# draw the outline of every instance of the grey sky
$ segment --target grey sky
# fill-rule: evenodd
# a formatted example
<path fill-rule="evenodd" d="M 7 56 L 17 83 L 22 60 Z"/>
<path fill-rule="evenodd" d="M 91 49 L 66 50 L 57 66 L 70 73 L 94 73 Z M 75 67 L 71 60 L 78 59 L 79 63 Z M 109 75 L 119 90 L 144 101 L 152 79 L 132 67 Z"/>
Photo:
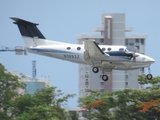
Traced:
<path fill-rule="evenodd" d="M 158 0 L 93 0 L 42 0 L 5 0 L 0 0 L 0 36 L 1 36 L 0 45 L 11 47 L 18 46 L 24 46 L 22 39 L 17 26 L 12 23 L 13 21 L 8 17 L 17 17 L 37 23 L 39 23 L 38 27 L 46 38 L 48 39 L 65 42 L 73 43 L 77 43 L 76 35 L 83 33 L 89 34 L 93 34 L 92 30 L 96 27 L 101 27 L 101 14 L 106 13 L 126 13 L 126 27 L 134 27 L 133 33 L 136 34 L 148 34 L 146 45 L 146 55 L 147 55 L 155 59 L 156 61 L 151 67 L 151 71 L 155 77 L 156 76 L 159 75 L 160 67 L 159 68 L 160 60 L 159 50 L 160 46 L 160 1 Z M 37 78 L 43 77 L 41 76 L 48 78 L 49 75 L 51 80 L 51 85 L 56 86 L 67 94 L 68 93 L 76 93 L 77 95 L 74 99 L 70 99 L 68 106 L 71 107 L 76 107 L 78 98 L 78 65 L 76 64 L 56 59 L 32 54 L 28 54 L 27 56 L 17 56 L 12 52 L 1 52 L 0 62 L 5 65 L 8 70 L 21 72 L 27 75 L 32 76 L 32 60 L 37 60 Z M 145 72 L 148 73 L 148 70 Z"/>

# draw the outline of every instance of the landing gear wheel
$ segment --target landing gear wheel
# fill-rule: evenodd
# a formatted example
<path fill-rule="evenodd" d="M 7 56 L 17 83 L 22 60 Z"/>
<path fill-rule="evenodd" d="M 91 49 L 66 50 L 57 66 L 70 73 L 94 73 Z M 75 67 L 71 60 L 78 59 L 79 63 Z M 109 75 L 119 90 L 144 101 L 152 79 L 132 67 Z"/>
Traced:
<path fill-rule="evenodd" d="M 93 67 L 92 71 L 95 73 L 98 73 L 99 71 L 98 67 Z"/>
<path fill-rule="evenodd" d="M 148 80 L 151 80 L 153 76 L 151 75 L 153 74 L 147 74 L 147 76 L 146 76 Z"/>
<path fill-rule="evenodd" d="M 108 80 L 108 76 L 107 75 L 103 75 L 102 78 L 103 81 L 107 81 Z"/>

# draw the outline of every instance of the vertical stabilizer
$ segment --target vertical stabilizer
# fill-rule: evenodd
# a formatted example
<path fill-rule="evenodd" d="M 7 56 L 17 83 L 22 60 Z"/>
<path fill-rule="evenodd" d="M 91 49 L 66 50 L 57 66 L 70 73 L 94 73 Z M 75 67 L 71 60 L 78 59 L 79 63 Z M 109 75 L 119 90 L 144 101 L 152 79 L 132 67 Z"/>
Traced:
<path fill-rule="evenodd" d="M 16 24 L 18 27 L 23 39 L 25 44 L 27 48 L 37 46 L 39 45 L 40 41 L 42 41 L 46 40 L 46 39 L 37 27 L 38 24 L 27 21 L 17 18 L 10 18 L 15 21 L 14 24 Z M 36 38 L 36 42 L 35 40 Z"/>
<path fill-rule="evenodd" d="M 27 21 L 17 18 L 10 18 L 16 22 L 13 23 L 17 24 L 19 29 L 22 36 L 31 37 L 33 38 L 36 37 L 43 39 L 45 39 L 45 38 L 42 33 L 41 33 L 37 27 L 38 24 Z"/>

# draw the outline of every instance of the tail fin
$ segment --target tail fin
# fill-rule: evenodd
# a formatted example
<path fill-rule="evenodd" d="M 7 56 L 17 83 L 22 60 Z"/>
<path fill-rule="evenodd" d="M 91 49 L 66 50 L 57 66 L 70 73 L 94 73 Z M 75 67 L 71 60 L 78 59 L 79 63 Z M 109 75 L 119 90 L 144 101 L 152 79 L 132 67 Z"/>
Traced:
<path fill-rule="evenodd" d="M 10 18 L 16 22 L 12 22 L 16 24 L 17 24 L 19 29 L 22 36 L 33 37 L 31 38 L 37 37 L 42 39 L 46 39 L 45 38 L 43 35 L 36 26 L 38 25 L 38 24 L 27 21 L 17 18 Z"/>
<path fill-rule="evenodd" d="M 23 39 L 25 44 L 27 48 L 38 46 L 44 45 L 48 45 L 63 44 L 67 44 L 65 43 L 55 41 L 47 40 L 46 39 L 43 35 L 39 30 L 37 27 L 38 24 L 27 21 L 17 18 L 10 18 L 15 21 L 12 23 L 17 24 L 18 27 Z"/>

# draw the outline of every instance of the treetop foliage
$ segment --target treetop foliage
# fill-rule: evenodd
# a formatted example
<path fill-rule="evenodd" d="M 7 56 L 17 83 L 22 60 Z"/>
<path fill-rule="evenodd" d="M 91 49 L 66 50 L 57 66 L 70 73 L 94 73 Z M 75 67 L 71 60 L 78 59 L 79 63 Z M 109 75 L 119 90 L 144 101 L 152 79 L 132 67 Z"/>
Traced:
<path fill-rule="evenodd" d="M 140 84 L 144 85 L 145 84 L 150 84 L 150 86 L 144 89 L 136 90 L 138 89 L 126 89 L 112 92 L 108 92 L 102 93 L 99 91 L 95 91 L 89 90 L 90 94 L 82 98 L 79 98 L 79 103 L 80 107 L 85 108 L 86 110 L 81 112 L 85 112 L 89 113 L 84 116 L 88 119 L 107 120 L 127 120 L 131 119 L 140 120 L 149 120 L 160 119 L 160 89 L 159 85 L 160 81 L 160 77 L 154 77 L 153 80 L 154 81 L 148 80 L 143 76 L 139 76 L 138 80 Z"/>
<path fill-rule="evenodd" d="M 69 116 L 65 111 L 63 107 L 63 105 L 65 105 L 68 100 L 68 98 L 74 97 L 76 95 L 74 94 L 69 94 L 65 95 L 61 90 L 56 90 L 56 87 L 47 87 L 44 89 L 35 92 L 35 94 L 31 95 L 30 94 L 18 95 L 17 91 L 17 88 L 21 88 L 23 89 L 27 86 L 22 82 L 20 82 L 18 76 L 15 76 L 5 70 L 5 68 L 1 63 L 0 65 L 0 119 L 5 120 L 65 120 L 70 117 Z"/>

